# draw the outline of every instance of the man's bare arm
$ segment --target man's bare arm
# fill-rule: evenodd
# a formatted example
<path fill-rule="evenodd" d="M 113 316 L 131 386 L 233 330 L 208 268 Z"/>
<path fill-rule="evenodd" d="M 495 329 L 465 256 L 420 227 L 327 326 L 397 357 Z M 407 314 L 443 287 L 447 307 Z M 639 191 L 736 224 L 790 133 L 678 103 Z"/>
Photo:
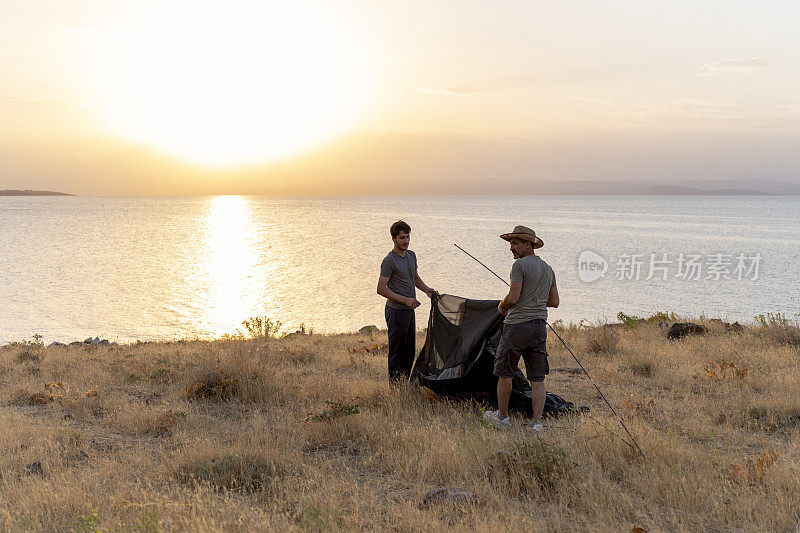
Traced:
<path fill-rule="evenodd" d="M 509 309 L 515 306 L 519 300 L 522 286 L 522 281 L 515 281 L 510 284 L 509 291 L 505 298 L 500 303 L 498 306 L 498 310 L 501 314 L 505 315 Z"/>
<path fill-rule="evenodd" d="M 413 298 L 409 298 L 398 294 L 388 288 L 389 276 L 380 276 L 378 281 L 377 290 L 377 294 L 396 302 L 406 305 L 410 308 L 413 309 L 419 306 L 420 302 Z"/>
<path fill-rule="evenodd" d="M 415 269 L 415 278 L 414 282 L 416 287 L 426 293 L 430 298 L 432 295 L 436 291 L 430 287 L 426 285 L 420 277 Z"/>
<path fill-rule="evenodd" d="M 560 301 L 558 291 L 556 286 L 551 286 L 548 297 L 547 307 L 551 307 L 558 308 Z"/>

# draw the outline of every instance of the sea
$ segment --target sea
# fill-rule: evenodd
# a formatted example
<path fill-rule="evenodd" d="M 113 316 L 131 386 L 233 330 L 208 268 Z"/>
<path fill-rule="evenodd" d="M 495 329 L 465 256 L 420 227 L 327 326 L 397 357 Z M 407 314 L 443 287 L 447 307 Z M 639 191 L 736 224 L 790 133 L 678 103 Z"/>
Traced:
<path fill-rule="evenodd" d="M 208 196 L 204 197 L 0 197 L 0 343 L 34 340 L 68 342 L 94 337 L 118 342 L 211 338 L 246 332 L 244 321 L 257 316 L 281 323 L 281 331 L 352 332 L 370 324 L 385 328 L 384 299 L 376 294 L 380 262 L 393 247 L 388 227 L 399 218 L 408 222 L 422 280 L 439 292 L 475 299 L 502 299 L 513 260 L 508 244 L 498 236 L 520 224 L 533 228 L 546 244 L 536 252 L 555 270 L 562 305 L 550 310 L 549 321 L 596 323 L 616 321 L 619 313 L 645 317 L 661 311 L 689 318 L 702 316 L 751 323 L 758 314 L 777 313 L 796 320 L 800 309 L 800 196 L 485 196 L 323 197 Z M 417 329 L 427 326 L 431 302 L 418 291 Z"/>

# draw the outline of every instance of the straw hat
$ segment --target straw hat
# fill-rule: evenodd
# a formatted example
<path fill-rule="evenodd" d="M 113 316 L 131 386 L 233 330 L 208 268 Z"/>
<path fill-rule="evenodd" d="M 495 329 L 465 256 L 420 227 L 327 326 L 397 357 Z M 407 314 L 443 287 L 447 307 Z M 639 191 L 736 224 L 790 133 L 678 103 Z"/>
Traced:
<path fill-rule="evenodd" d="M 544 244 L 540 238 L 536 236 L 534 231 L 527 227 L 520 225 L 514 227 L 513 232 L 503 234 L 499 237 L 509 242 L 512 238 L 516 238 L 529 241 L 533 243 L 533 248 L 536 249 L 541 248 Z"/>

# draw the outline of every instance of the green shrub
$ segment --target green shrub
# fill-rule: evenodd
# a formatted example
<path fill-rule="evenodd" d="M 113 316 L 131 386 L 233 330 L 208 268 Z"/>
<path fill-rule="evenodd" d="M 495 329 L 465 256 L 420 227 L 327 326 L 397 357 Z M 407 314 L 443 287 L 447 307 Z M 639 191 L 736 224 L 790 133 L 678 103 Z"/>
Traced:
<path fill-rule="evenodd" d="M 282 323 L 265 316 L 255 316 L 243 321 L 242 323 L 245 327 L 249 336 L 256 339 L 261 339 L 265 338 L 276 337 L 282 327 Z"/>
<path fill-rule="evenodd" d="M 757 324 L 763 327 L 783 327 L 793 325 L 796 323 L 786 318 L 785 314 L 779 312 L 777 313 L 772 313 L 760 314 L 755 317 Z"/>
<path fill-rule="evenodd" d="M 360 413 L 361 404 L 358 401 L 358 397 L 349 399 L 325 400 L 326 407 L 315 413 L 311 413 L 306 417 L 306 421 L 321 422 L 330 420 L 348 415 Z"/>
<path fill-rule="evenodd" d="M 681 319 L 673 312 L 666 312 L 660 311 L 655 313 L 646 319 L 648 323 L 673 322 L 679 321 Z"/>
<path fill-rule="evenodd" d="M 639 325 L 643 319 L 634 315 L 627 315 L 620 311 L 617 316 L 617 319 L 627 327 L 631 328 L 635 327 Z"/>

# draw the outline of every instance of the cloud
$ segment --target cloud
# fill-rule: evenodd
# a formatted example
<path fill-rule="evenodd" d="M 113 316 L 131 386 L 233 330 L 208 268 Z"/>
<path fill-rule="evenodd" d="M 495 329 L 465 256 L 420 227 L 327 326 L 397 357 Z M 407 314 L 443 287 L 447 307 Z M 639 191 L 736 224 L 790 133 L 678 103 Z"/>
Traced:
<path fill-rule="evenodd" d="M 440 86 L 436 87 L 432 86 L 426 86 L 418 89 L 419 92 L 436 95 L 455 96 L 466 96 L 479 93 L 480 91 L 477 87 L 463 86 Z"/>
<path fill-rule="evenodd" d="M 754 72 L 762 70 L 773 65 L 774 61 L 765 58 L 757 57 L 751 58 L 733 58 L 710 63 L 703 65 L 700 69 L 702 73 L 729 72 Z"/>

